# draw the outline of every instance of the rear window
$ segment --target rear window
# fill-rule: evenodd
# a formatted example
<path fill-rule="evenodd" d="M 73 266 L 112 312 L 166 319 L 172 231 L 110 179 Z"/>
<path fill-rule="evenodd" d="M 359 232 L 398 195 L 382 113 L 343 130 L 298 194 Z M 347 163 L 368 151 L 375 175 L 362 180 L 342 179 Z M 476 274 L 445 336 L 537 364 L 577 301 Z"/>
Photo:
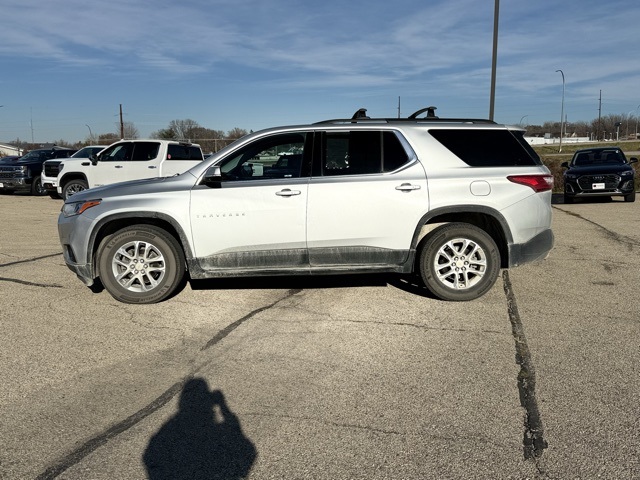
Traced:
<path fill-rule="evenodd" d="M 468 165 L 475 167 L 492 167 L 541 165 L 542 163 L 539 157 L 523 137 L 523 132 L 515 131 L 488 129 L 431 129 L 429 133 L 448 149 Z"/>
<path fill-rule="evenodd" d="M 167 160 L 203 160 L 202 152 L 200 148 L 196 146 L 173 144 L 169 144 L 168 149 Z"/>

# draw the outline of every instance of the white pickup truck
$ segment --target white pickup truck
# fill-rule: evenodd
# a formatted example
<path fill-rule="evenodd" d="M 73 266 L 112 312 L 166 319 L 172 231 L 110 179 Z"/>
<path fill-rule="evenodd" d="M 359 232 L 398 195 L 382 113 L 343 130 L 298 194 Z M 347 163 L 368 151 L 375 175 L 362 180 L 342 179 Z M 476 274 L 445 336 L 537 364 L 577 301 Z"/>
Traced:
<path fill-rule="evenodd" d="M 59 166 L 59 173 L 57 179 L 57 192 L 64 199 L 80 191 L 90 188 L 124 181 L 148 178 L 172 176 L 185 171 L 203 161 L 203 155 L 199 145 L 174 141 L 155 140 L 124 140 L 116 142 L 103 150 L 99 155 L 86 159 L 66 159 Z"/>

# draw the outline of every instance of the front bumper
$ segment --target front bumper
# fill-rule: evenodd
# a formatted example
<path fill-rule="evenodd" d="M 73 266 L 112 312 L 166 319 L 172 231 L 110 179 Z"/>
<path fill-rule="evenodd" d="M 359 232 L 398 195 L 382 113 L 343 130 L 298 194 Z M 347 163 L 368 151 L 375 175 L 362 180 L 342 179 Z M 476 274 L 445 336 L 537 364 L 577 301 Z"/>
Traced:
<path fill-rule="evenodd" d="M 0 178 L 0 189 L 4 189 L 14 191 L 30 191 L 33 179 L 31 178 L 18 177 L 8 178 Z"/>

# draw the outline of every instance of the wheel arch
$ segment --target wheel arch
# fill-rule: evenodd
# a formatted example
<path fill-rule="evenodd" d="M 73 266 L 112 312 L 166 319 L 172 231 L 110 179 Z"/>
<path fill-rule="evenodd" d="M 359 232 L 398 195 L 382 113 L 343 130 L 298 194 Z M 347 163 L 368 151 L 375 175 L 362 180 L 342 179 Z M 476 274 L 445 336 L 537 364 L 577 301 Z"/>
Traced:
<path fill-rule="evenodd" d="M 440 225 L 457 222 L 470 224 L 482 229 L 490 235 L 498 247 L 501 259 L 501 268 L 507 268 L 509 264 L 509 245 L 513 243 L 513 238 L 508 223 L 502 214 L 494 209 L 476 205 L 457 205 L 455 206 L 439 208 L 428 212 L 421 219 L 416 228 L 412 242 L 412 249 L 417 251 L 421 242 L 428 234 Z"/>
<path fill-rule="evenodd" d="M 58 180 L 58 184 L 63 191 L 65 186 L 69 181 L 76 180 L 82 180 L 88 183 L 88 180 L 85 174 L 80 172 L 71 172 L 65 174 Z"/>
<path fill-rule="evenodd" d="M 189 260 L 193 257 L 188 238 L 183 228 L 171 217 L 165 214 L 154 212 L 128 212 L 124 214 L 115 214 L 100 220 L 95 227 L 91 235 L 87 251 L 94 273 L 94 277 L 99 277 L 100 273 L 96 262 L 97 252 L 103 240 L 124 228 L 135 225 L 144 225 L 153 226 L 162 229 L 175 238 L 184 254 L 188 271 Z"/>

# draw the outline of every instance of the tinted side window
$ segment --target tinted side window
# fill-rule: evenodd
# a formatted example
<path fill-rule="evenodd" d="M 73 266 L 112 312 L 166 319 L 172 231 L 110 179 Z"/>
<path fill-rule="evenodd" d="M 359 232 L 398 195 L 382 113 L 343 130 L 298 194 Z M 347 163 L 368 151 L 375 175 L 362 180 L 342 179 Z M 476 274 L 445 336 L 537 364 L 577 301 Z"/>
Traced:
<path fill-rule="evenodd" d="M 349 132 L 326 132 L 323 151 L 322 155 L 322 175 L 345 175 L 374 174 L 396 170 L 408 161 L 408 155 L 395 134 L 388 131 L 353 131 Z"/>
<path fill-rule="evenodd" d="M 198 147 L 186 145 L 174 144 L 169 144 L 168 147 L 167 160 L 203 160 L 201 149 Z"/>
<path fill-rule="evenodd" d="M 432 129 L 428 132 L 453 153 L 470 166 L 479 167 L 529 166 L 542 164 L 539 157 L 522 137 L 522 132 L 511 132 L 507 130 L 457 129 Z"/>
<path fill-rule="evenodd" d="M 132 160 L 137 161 L 146 161 L 154 159 L 157 157 L 160 145 L 159 143 L 155 142 L 135 142 L 134 145 Z"/>
<path fill-rule="evenodd" d="M 297 178 L 305 175 L 304 160 L 307 156 L 305 145 L 306 134 L 302 132 L 275 135 L 257 140 L 233 153 L 220 163 L 223 180 L 252 180 L 282 178 Z"/>
<path fill-rule="evenodd" d="M 99 160 L 102 161 L 114 161 L 118 162 L 123 161 L 129 161 L 132 155 L 133 147 L 132 143 L 128 142 L 124 143 L 119 143 L 112 146 L 107 149 L 101 153 Z"/>

